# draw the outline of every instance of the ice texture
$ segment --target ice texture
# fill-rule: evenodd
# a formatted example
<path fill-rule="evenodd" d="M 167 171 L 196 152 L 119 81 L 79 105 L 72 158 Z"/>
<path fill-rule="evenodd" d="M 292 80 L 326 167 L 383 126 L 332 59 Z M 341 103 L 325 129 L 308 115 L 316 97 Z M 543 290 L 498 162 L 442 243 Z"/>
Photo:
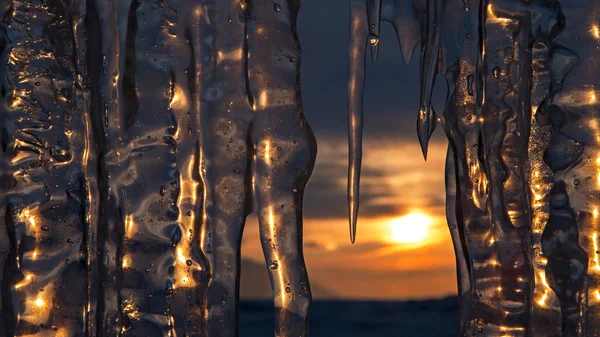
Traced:
<path fill-rule="evenodd" d="M 600 280 L 598 200 L 600 191 L 600 167 L 597 90 L 600 31 L 597 15 L 600 5 L 597 1 L 519 0 L 444 0 L 408 1 L 382 0 L 381 4 L 351 0 L 353 18 L 364 16 L 376 20 L 372 14 L 383 7 L 379 20 L 393 23 L 405 61 L 417 42 L 421 42 L 421 94 L 417 122 L 419 141 L 426 157 L 429 136 L 438 122 L 449 140 L 446 170 L 447 217 L 457 262 L 460 321 L 460 336 L 595 336 L 599 334 Z M 364 63 L 364 55 L 359 52 L 363 30 L 380 27 L 369 20 L 367 28 L 351 27 L 350 69 Z M 349 82 L 349 116 L 359 121 L 362 113 L 362 85 L 358 91 L 352 73 Z M 435 79 L 442 79 L 448 90 L 443 110 L 434 112 L 431 102 Z M 360 170 L 360 138 L 351 138 L 350 166 Z M 354 192 L 358 190 L 360 172 L 351 171 L 349 182 Z M 350 195 L 350 209 L 357 209 L 358 194 Z M 361 125 L 350 123 L 350 135 L 360 133 Z M 357 213 L 349 220 L 355 233 Z"/>
<path fill-rule="evenodd" d="M 0 168 L 0 281 L 0 336 L 170 336 L 237 337 L 241 237 L 246 216 L 255 211 L 259 216 L 261 239 L 273 289 L 275 336 L 306 336 L 311 295 L 302 249 L 302 196 L 316 159 L 316 141 L 303 115 L 299 83 L 300 49 L 296 33 L 296 20 L 302 1 L 182 0 L 0 0 Z"/>

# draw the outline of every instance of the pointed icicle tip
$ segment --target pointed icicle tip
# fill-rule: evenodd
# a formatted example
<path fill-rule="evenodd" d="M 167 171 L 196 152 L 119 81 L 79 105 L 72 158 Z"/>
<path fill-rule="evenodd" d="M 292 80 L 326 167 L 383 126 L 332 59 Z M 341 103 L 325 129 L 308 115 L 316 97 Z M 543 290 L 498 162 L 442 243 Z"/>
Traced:
<path fill-rule="evenodd" d="M 431 133 L 430 120 L 430 113 L 428 108 L 420 107 L 419 114 L 417 124 L 417 132 L 423 156 L 426 162 L 427 159 L 428 145 Z"/>
<path fill-rule="evenodd" d="M 351 243 L 355 242 L 359 202 L 359 192 L 362 151 L 363 107 L 365 73 L 366 51 L 368 43 L 372 45 L 372 43 L 369 39 L 369 28 L 367 14 L 367 7 L 364 0 L 350 0 L 350 26 L 349 57 L 348 90 L 348 124 L 349 146 L 348 194 L 348 205 Z"/>
<path fill-rule="evenodd" d="M 352 244 L 354 244 L 356 240 L 357 221 L 357 214 L 353 215 L 351 213 L 350 220 L 350 239 Z"/>
<path fill-rule="evenodd" d="M 427 158 L 427 152 L 428 144 L 433 126 L 430 124 L 435 122 L 431 119 L 436 117 L 432 110 L 432 100 L 433 90 L 438 70 L 438 60 L 442 30 L 442 26 L 445 10 L 446 0 L 427 0 L 427 35 L 424 41 L 423 40 L 421 74 L 421 93 L 420 106 L 417 127 L 418 136 L 425 161 Z"/>
<path fill-rule="evenodd" d="M 379 39 L 375 37 L 370 37 L 370 42 L 369 40 L 371 47 L 371 51 L 372 63 L 375 64 L 377 60 L 379 47 Z"/>

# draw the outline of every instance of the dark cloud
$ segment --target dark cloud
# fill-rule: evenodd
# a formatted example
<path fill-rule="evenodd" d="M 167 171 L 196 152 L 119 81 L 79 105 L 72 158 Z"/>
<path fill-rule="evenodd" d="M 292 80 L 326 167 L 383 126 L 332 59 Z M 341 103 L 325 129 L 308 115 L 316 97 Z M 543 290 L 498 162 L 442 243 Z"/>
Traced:
<path fill-rule="evenodd" d="M 347 0 L 311 1 L 302 9 L 298 22 L 298 32 L 302 50 L 302 95 L 306 116 L 318 139 L 333 134 L 345 138 L 347 132 L 346 111 L 348 60 L 349 13 Z M 418 47 L 410 66 L 405 67 L 395 33 L 389 24 L 383 24 L 381 34 L 380 52 L 376 65 L 372 65 L 371 60 L 367 61 L 367 68 L 365 98 L 365 137 L 372 139 L 378 138 L 409 139 L 416 140 L 416 121 L 420 96 L 418 66 L 419 62 Z M 439 90 L 434 102 L 438 107 L 443 101 L 443 92 Z"/>
<path fill-rule="evenodd" d="M 345 161 L 337 163 L 326 162 L 321 165 L 317 164 L 317 167 L 311 179 L 304 198 L 305 212 L 305 216 L 309 218 L 342 218 L 347 216 L 347 194 L 345 182 L 347 171 L 347 163 Z M 360 195 L 361 206 L 360 211 L 361 216 L 385 216 L 396 215 L 403 212 L 409 205 L 403 205 L 396 202 L 391 202 L 380 204 L 373 202 L 379 199 L 393 197 L 394 191 L 379 183 L 376 190 L 374 184 L 363 183 Z M 363 181 L 373 180 L 380 181 L 389 174 L 383 170 L 366 166 L 362 171 L 362 177 Z M 342 184 L 339 183 L 341 178 Z"/>

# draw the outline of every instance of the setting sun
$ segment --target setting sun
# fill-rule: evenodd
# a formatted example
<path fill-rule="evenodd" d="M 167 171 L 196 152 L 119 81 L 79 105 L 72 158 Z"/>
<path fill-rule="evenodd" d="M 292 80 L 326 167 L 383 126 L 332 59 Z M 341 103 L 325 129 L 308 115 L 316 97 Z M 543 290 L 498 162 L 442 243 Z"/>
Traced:
<path fill-rule="evenodd" d="M 429 235 L 429 228 L 433 221 L 430 216 L 420 213 L 410 213 L 410 214 L 394 219 L 390 222 L 391 236 L 391 240 L 398 243 L 409 244 L 413 244 L 421 242 Z"/>

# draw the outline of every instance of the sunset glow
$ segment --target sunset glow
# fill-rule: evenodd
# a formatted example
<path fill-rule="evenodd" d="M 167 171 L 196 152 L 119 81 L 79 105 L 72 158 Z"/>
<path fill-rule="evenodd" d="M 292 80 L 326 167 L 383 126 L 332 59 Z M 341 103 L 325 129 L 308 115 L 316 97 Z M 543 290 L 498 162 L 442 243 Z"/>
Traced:
<path fill-rule="evenodd" d="M 432 223 L 431 217 L 421 213 L 411 213 L 409 214 L 395 219 L 390 223 L 391 237 L 392 241 L 403 244 L 414 244 L 422 242 L 429 236 L 429 228 Z"/>
<path fill-rule="evenodd" d="M 402 148 L 383 142 L 368 142 L 364 144 L 365 155 L 361 185 L 362 197 L 357 242 L 351 245 L 348 235 L 347 209 L 345 204 L 347 183 L 347 153 L 342 145 L 331 140 L 322 142 L 314 175 L 306 190 L 303 225 L 303 245 L 307 267 L 310 271 L 311 285 L 314 299 L 327 299 L 332 293 L 335 298 L 388 300 L 393 299 L 417 299 L 441 297 L 457 293 L 455 258 L 445 212 L 444 171 L 438 169 L 444 166 L 447 144 L 441 140 L 432 141 L 429 146 L 428 161 L 414 160 L 422 156 L 418 143 L 407 141 Z M 242 247 L 243 257 L 261 268 L 266 268 L 261 242 L 257 215 L 251 214 L 246 222 Z M 247 280 L 256 275 L 258 270 L 241 268 Z M 267 281 L 263 294 L 268 299 L 272 294 Z M 320 184 L 328 184 L 327 193 L 313 187 Z M 258 297 L 256 288 L 251 294 Z"/>

